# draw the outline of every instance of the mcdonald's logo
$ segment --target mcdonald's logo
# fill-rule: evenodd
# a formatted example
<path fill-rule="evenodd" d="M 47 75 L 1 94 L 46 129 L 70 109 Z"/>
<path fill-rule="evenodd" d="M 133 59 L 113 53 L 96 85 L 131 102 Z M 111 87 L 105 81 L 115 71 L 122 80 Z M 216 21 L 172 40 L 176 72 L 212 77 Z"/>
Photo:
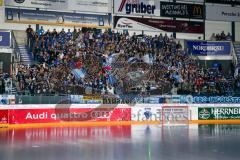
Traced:
<path fill-rule="evenodd" d="M 198 6 L 196 5 L 194 6 L 193 7 L 193 16 L 203 16 L 203 10 L 202 6 Z"/>

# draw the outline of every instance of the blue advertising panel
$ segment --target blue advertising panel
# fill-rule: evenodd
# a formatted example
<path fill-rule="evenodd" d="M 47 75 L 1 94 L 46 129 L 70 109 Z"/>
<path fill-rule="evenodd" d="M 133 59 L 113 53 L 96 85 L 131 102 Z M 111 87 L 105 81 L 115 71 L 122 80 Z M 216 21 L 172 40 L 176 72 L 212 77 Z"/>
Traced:
<path fill-rule="evenodd" d="M 0 47 L 10 47 L 11 43 L 11 33 L 10 32 L 6 32 L 0 31 Z"/>
<path fill-rule="evenodd" d="M 194 96 L 193 99 L 193 103 L 198 104 L 206 104 L 208 103 L 213 104 L 239 104 L 240 102 L 240 97 L 228 96 Z"/>
<path fill-rule="evenodd" d="M 57 25 L 75 26 L 86 27 L 91 27 L 95 28 L 99 27 L 104 28 L 110 28 L 111 20 L 111 15 L 89 14 L 80 13 L 62 12 L 37 10 L 23 9 L 9 8 L 5 8 L 5 21 L 11 23 L 19 23 L 28 24 L 32 23 L 36 24 Z"/>
<path fill-rule="evenodd" d="M 187 45 L 188 53 L 197 56 L 203 56 L 220 55 L 218 56 L 225 55 L 230 55 L 231 53 L 231 43 L 229 42 L 220 42 L 202 41 L 186 41 Z"/>

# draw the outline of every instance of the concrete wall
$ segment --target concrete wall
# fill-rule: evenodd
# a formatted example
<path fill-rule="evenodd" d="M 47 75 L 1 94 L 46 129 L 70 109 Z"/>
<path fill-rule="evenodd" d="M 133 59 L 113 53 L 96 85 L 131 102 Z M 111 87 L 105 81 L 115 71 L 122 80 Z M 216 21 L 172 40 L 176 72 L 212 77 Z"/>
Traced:
<path fill-rule="evenodd" d="M 211 21 L 206 21 L 206 39 L 210 39 L 210 38 L 213 32 L 214 33 L 221 33 L 223 30 L 225 33 L 226 35 L 229 31 L 230 34 L 232 34 L 231 31 L 231 22 L 227 22 Z"/>
<path fill-rule="evenodd" d="M 11 53 L 0 53 L 0 61 L 3 62 L 3 71 L 2 69 L 3 73 L 9 73 L 10 75 L 11 71 L 11 60 L 12 56 L 11 58 Z"/>
<path fill-rule="evenodd" d="M 19 30 L 15 30 L 14 33 L 14 35 L 18 44 L 21 45 L 28 43 L 27 42 L 27 36 L 25 31 Z"/>
<path fill-rule="evenodd" d="M 236 41 L 240 41 L 240 22 L 235 22 L 236 38 Z"/>

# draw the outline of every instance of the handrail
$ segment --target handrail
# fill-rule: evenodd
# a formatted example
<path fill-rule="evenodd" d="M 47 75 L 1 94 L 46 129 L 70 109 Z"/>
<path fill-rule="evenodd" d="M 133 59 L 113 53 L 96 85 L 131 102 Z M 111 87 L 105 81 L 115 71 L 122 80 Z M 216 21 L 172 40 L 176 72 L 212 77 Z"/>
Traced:
<path fill-rule="evenodd" d="M 12 49 L 13 47 L 14 53 L 16 57 L 15 60 L 16 58 L 18 63 L 20 60 L 20 50 L 18 46 L 18 44 L 16 40 L 16 38 L 13 31 L 11 31 L 12 41 L 12 47 L 11 45 Z"/>
<path fill-rule="evenodd" d="M 234 64 L 235 66 L 239 63 L 237 57 L 234 44 L 235 43 L 231 42 L 232 48 L 232 53 L 234 60 Z"/>
<path fill-rule="evenodd" d="M 12 89 L 14 85 L 15 86 L 16 86 L 15 79 L 14 81 L 15 71 L 16 73 L 15 68 L 16 68 L 15 64 L 20 62 L 20 50 L 15 36 L 13 31 L 11 31 L 11 48 L 13 49 L 14 59 L 12 59 L 12 63 L 11 65 L 12 69 L 11 71 L 11 75 Z M 11 91 L 12 93 L 12 90 Z"/>

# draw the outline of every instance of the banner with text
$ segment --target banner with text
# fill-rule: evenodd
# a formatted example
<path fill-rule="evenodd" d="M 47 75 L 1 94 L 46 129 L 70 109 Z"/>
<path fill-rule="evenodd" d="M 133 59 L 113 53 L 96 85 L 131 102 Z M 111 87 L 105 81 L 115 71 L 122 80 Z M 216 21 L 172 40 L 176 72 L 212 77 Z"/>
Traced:
<path fill-rule="evenodd" d="M 0 31 L 0 48 L 3 47 L 10 47 L 11 43 L 11 33 L 9 32 Z"/>
<path fill-rule="evenodd" d="M 109 15 L 98 15 L 90 14 L 72 13 L 64 12 L 44 11 L 31 10 L 23 9 L 9 8 L 5 8 L 5 21 L 11 23 L 36 24 L 56 25 L 75 26 L 83 27 L 102 28 L 110 28 L 111 20 L 111 16 Z"/>
<path fill-rule="evenodd" d="M 206 18 L 207 20 L 220 21 L 240 21 L 240 7 L 231 7 L 215 5 L 214 6 L 212 5 L 206 5 Z"/>
<path fill-rule="evenodd" d="M 111 0 L 66 0 L 6 0 L 5 2 L 5 6 L 24 7 L 35 8 L 46 9 L 50 9 L 62 11 L 75 11 L 84 12 L 107 13 L 111 13 Z"/>
<path fill-rule="evenodd" d="M 145 105 L 143 106 L 136 106 L 132 108 L 131 115 L 131 120 L 134 121 L 158 121 L 160 122 L 162 118 L 161 116 L 162 110 L 162 106 L 160 105 Z"/>
<path fill-rule="evenodd" d="M 240 5 L 240 0 L 206 0 L 207 3 L 214 3 L 223 4 L 236 5 Z"/>
<path fill-rule="evenodd" d="M 100 121 L 131 121 L 131 108 L 54 108 L 42 108 L 40 109 L 10 109 L 9 112 L 9 123 L 12 124 L 36 123 L 42 123 L 61 122 L 73 122 Z"/>
<path fill-rule="evenodd" d="M 202 34 L 203 32 L 203 22 L 187 21 L 177 21 L 162 19 L 143 18 L 133 17 L 127 17 L 115 16 L 114 19 L 114 27 L 115 29 L 130 30 L 144 30 L 148 31 L 165 32 L 174 32 L 189 33 Z"/>
<path fill-rule="evenodd" d="M 8 124 L 8 116 L 9 118 L 8 114 L 8 110 L 6 109 L 0 109 L 0 124 Z"/>
<path fill-rule="evenodd" d="M 128 15 L 136 15 L 153 16 L 159 16 L 160 14 L 160 1 L 158 0 L 114 0 L 114 12 L 115 14 Z"/>
<path fill-rule="evenodd" d="M 206 108 L 198 108 L 198 119 L 201 120 L 240 120 L 240 108 L 238 107 L 208 107 Z"/>
<path fill-rule="evenodd" d="M 186 41 L 186 42 L 188 53 L 197 56 L 206 56 L 217 55 L 219 56 L 224 55 L 224 56 L 232 54 L 231 53 L 231 43 L 229 42 L 220 42 L 202 41 Z"/>
<path fill-rule="evenodd" d="M 8 124 L 8 110 L 6 109 L 0 109 L 0 124 Z"/>
<path fill-rule="evenodd" d="M 165 2 L 161 2 L 160 5 L 161 12 L 161 16 L 165 17 L 169 17 L 186 18 L 203 19 L 204 17 L 204 12 L 203 5 L 197 4 L 181 3 Z"/>

